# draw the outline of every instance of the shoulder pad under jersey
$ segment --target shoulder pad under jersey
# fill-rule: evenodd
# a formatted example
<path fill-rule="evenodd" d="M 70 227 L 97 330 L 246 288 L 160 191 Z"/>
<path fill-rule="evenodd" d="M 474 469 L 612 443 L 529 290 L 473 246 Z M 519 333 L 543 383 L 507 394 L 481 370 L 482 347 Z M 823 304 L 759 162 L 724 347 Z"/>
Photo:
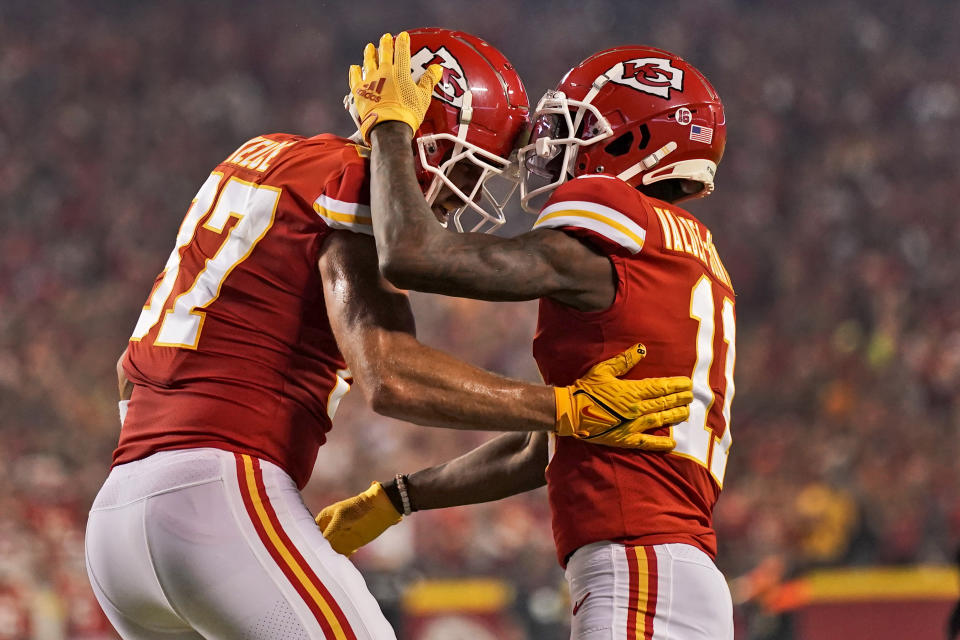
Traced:
<path fill-rule="evenodd" d="M 607 175 L 592 175 L 579 177 L 564 183 L 555 190 L 540 213 L 532 228 L 558 228 L 576 232 L 590 232 L 583 234 L 600 243 L 602 249 L 619 253 L 636 254 L 640 252 L 645 241 L 648 212 L 640 193 L 621 180 Z"/>
<path fill-rule="evenodd" d="M 342 166 L 342 170 L 334 172 L 313 204 L 314 210 L 331 229 L 347 230 L 372 235 L 373 231 L 369 202 L 370 195 L 368 149 L 344 140 L 342 148 L 336 157 Z"/>

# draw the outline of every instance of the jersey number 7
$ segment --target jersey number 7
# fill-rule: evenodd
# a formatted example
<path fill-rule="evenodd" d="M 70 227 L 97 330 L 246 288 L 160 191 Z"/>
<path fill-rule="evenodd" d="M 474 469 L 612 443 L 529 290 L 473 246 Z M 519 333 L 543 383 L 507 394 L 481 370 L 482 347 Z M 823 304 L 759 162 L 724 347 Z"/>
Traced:
<path fill-rule="evenodd" d="M 197 349 L 205 315 L 202 310 L 215 301 L 225 280 L 236 266 L 246 259 L 273 224 L 282 189 L 245 181 L 231 176 L 220 191 L 222 172 L 214 172 L 208 177 L 191 204 L 178 233 L 175 246 L 168 259 L 160 281 L 151 294 L 138 319 L 130 341 L 140 341 L 162 319 L 162 323 L 153 344 L 159 346 Z M 206 261 L 187 289 L 174 296 L 174 291 L 180 272 L 183 253 L 196 236 L 200 222 L 209 214 L 201 228 L 221 235 L 232 217 L 238 221 L 224 236 L 216 253 Z"/>

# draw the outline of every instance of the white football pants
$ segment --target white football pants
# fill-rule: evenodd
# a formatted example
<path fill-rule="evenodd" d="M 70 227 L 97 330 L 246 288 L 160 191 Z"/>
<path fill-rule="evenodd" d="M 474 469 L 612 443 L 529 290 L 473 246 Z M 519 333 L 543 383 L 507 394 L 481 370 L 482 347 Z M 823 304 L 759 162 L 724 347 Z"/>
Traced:
<path fill-rule="evenodd" d="M 733 640 L 732 601 L 726 581 L 707 554 L 695 547 L 685 544 L 667 544 L 651 546 L 627 546 L 602 541 L 578 549 L 569 560 L 566 572 L 573 609 L 571 640 Z"/>
<path fill-rule="evenodd" d="M 313 640 L 395 640 L 395 635 L 357 570 L 347 558 L 334 552 L 317 527 L 292 479 L 280 468 L 263 460 L 213 448 L 159 452 L 149 457 L 113 468 L 91 508 L 86 533 L 87 571 L 97 599 L 124 640 Z"/>

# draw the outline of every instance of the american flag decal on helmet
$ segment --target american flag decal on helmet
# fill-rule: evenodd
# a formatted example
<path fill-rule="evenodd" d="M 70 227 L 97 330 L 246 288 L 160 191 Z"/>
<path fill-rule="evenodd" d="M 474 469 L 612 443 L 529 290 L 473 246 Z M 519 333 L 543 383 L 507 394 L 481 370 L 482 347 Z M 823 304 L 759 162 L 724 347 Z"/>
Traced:
<path fill-rule="evenodd" d="M 711 144 L 713 135 L 713 128 L 696 125 L 691 125 L 690 130 L 689 139 L 695 141 L 707 144 Z"/>

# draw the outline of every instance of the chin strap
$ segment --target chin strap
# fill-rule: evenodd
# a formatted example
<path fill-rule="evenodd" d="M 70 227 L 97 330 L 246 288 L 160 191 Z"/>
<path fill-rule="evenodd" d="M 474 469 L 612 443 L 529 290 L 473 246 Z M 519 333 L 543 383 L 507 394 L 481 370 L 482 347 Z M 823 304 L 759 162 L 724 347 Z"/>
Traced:
<path fill-rule="evenodd" d="M 662 159 L 678 148 L 677 142 L 671 141 L 665 145 L 647 156 L 637 163 L 629 167 L 617 175 L 617 178 L 626 182 L 642 172 L 650 169 L 657 165 Z"/>
<path fill-rule="evenodd" d="M 472 104 L 472 92 L 468 90 L 463 94 L 462 103 L 458 120 L 458 130 L 456 138 L 457 141 L 451 153 L 451 157 L 456 156 L 462 149 L 467 137 L 473 113 Z M 425 196 L 428 203 L 432 204 L 444 184 L 440 175 L 435 175 Z"/>
<path fill-rule="evenodd" d="M 468 126 L 472 120 L 472 115 L 473 111 L 472 106 L 472 92 L 466 91 L 463 96 L 460 114 L 458 121 L 458 139 L 466 140 Z"/>
<path fill-rule="evenodd" d="M 578 108 L 577 114 L 572 123 L 572 129 L 566 134 L 571 138 L 576 137 L 576 133 L 579 129 L 585 115 L 589 111 L 588 107 L 599 92 L 611 79 L 604 73 L 597 77 L 593 82 L 590 89 L 584 97 L 582 101 L 582 105 Z M 576 156 L 571 145 L 567 145 L 564 151 L 563 163 L 561 169 L 561 175 L 572 174 L 570 167 Z M 537 151 L 540 152 L 539 139 L 538 144 Z M 548 153 L 547 147 L 544 147 L 544 151 Z M 569 113 L 569 107 L 566 112 Z"/>
<path fill-rule="evenodd" d="M 596 97 L 599 92 L 611 79 L 605 74 L 602 74 L 594 80 L 590 89 L 582 101 L 585 106 L 592 104 L 592 100 Z M 575 136 L 578 129 L 587 110 L 582 106 L 578 111 L 576 118 L 573 123 L 573 130 L 568 133 L 571 137 Z"/>

